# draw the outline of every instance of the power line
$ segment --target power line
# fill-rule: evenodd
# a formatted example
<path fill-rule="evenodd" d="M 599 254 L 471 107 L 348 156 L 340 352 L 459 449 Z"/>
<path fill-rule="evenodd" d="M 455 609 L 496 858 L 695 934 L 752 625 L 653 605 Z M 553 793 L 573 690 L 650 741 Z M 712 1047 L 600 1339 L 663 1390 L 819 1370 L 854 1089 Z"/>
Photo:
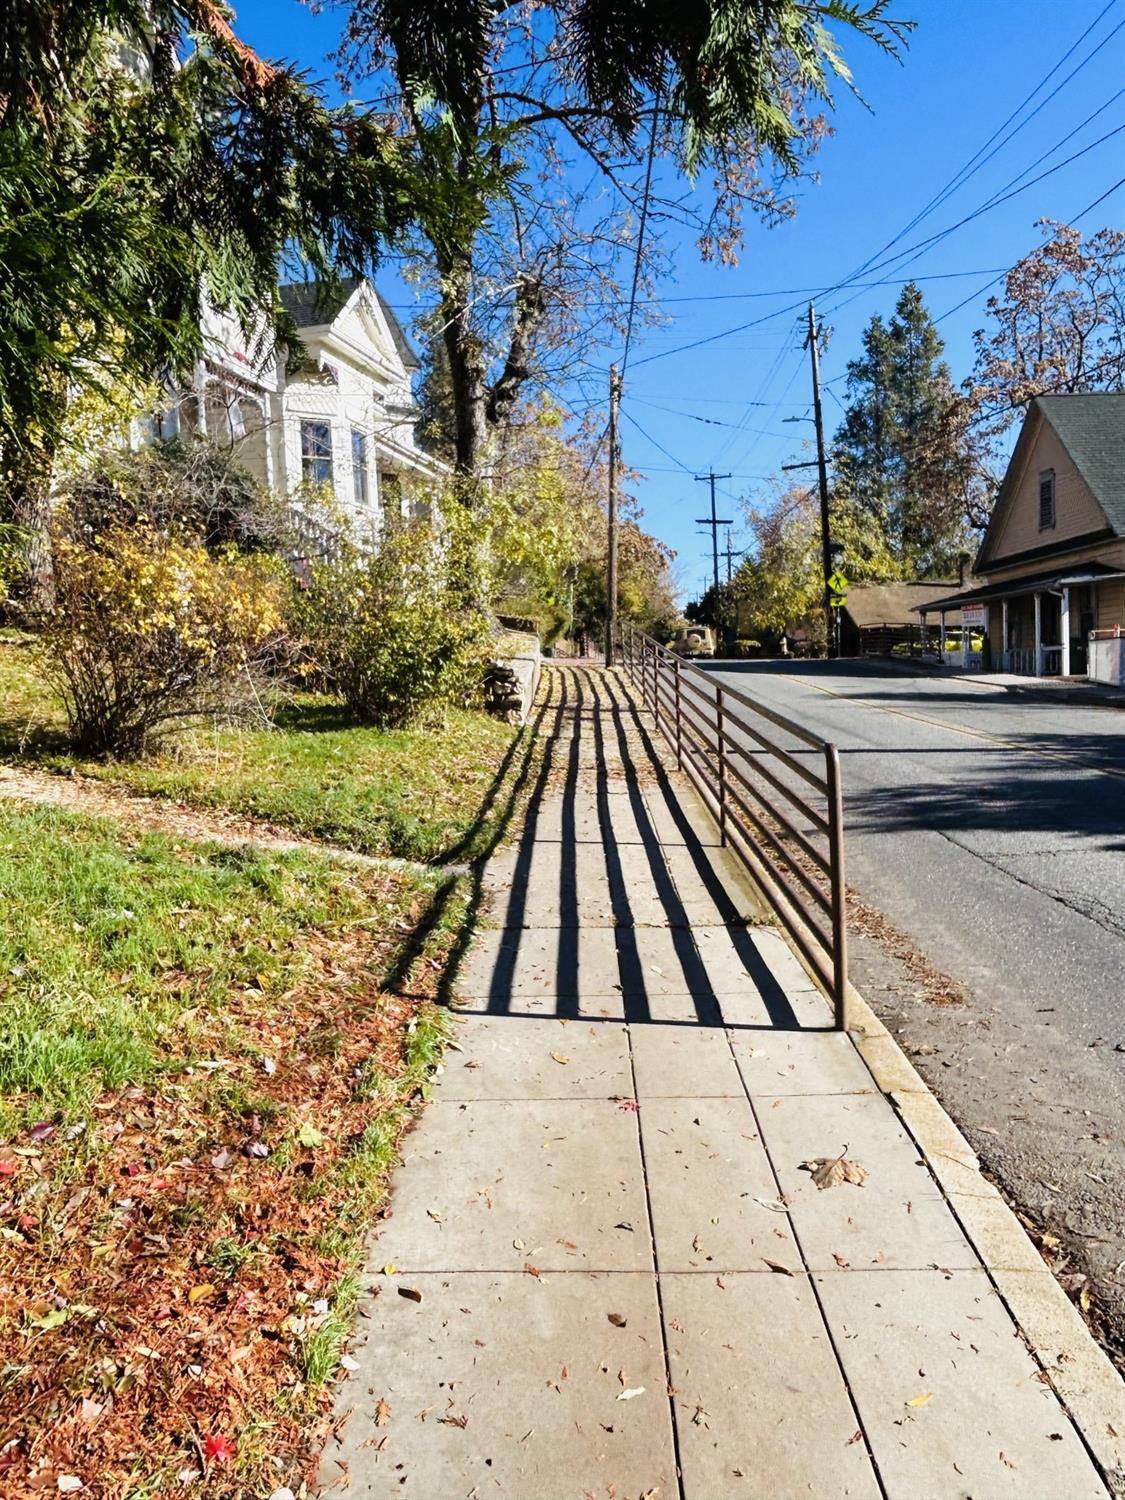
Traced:
<path fill-rule="evenodd" d="M 1109 0 L 1102 11 L 1032 90 L 996 129 L 993 133 L 917 214 L 882 247 L 850 273 L 845 284 L 871 267 L 874 262 L 915 227 L 964 183 L 1014 135 L 1014 131 L 1002 141 L 988 157 L 981 158 L 983 153 L 1021 112 L 1097 26 L 1117 1 Z M 1037 107 L 1036 113 L 1074 76 L 1073 72 L 1052 94 Z M 1092 53 L 1074 72 L 1079 70 L 1096 54 Z M 1035 116 L 1031 115 L 1017 129 L 1021 129 Z M 1105 45 L 1116 32 L 1111 32 L 1101 45 Z"/>
<path fill-rule="evenodd" d="M 909 263 L 968 223 L 1024 192 L 1070 165 L 1125 130 L 1123 123 L 1030 180 L 1020 183 L 1020 178 L 1033 168 L 1026 168 L 1005 184 L 969 214 L 884 261 L 875 261 L 873 268 L 877 270 L 898 262 Z M 636 363 L 643 364 L 672 355 L 689 351 L 762 325 L 796 309 L 803 303 L 795 302 L 756 319 L 653 354 Z M 823 290 L 825 294 L 846 290 L 853 284 L 853 277 L 849 276 Z M 834 303 L 830 311 L 835 312 L 853 298 Z M 867 269 L 873 264 L 869 261 L 860 269 Z M 1058 149 L 1058 141 L 1052 149 Z"/>
<path fill-rule="evenodd" d="M 1125 132 L 1125 122 L 1110 131 L 1042 173 L 1010 191 L 1005 191 L 1020 178 L 1011 179 L 988 200 L 953 224 L 890 258 L 894 261 L 903 261 L 907 264 L 968 223 L 1017 196 L 1073 163 L 1110 139 Z M 833 304 L 830 311 L 836 312 L 855 298 L 846 298 Z M 846 289 L 846 283 L 841 283 L 839 289 Z"/>
<path fill-rule="evenodd" d="M 997 282 L 1005 279 L 1009 272 L 1005 271 L 985 284 L 977 288 L 964 299 L 935 318 L 934 323 L 940 322 L 956 313 Z M 1068 220 L 1072 224 L 1077 224 L 1087 215 L 1125 184 L 1124 176 Z"/>
<path fill-rule="evenodd" d="M 653 298 L 638 305 L 661 306 L 688 303 L 754 300 L 765 300 L 773 297 L 823 295 L 833 289 L 823 286 L 778 288 L 766 291 L 696 294 Z M 998 272 L 1004 268 L 994 267 L 925 274 L 909 278 L 889 278 L 851 284 L 866 289 L 903 285 L 909 280 L 921 282 L 964 278 Z M 425 313 L 434 309 L 415 302 L 406 303 L 386 303 L 394 312 Z M 594 299 L 583 305 L 589 308 L 607 308 L 620 306 L 620 299 Z"/>
<path fill-rule="evenodd" d="M 643 397 L 632 396 L 633 401 L 647 406 L 654 410 L 676 415 L 682 418 L 713 426 L 784 440 L 784 435 L 764 429 L 744 426 L 740 424 L 707 417 L 663 405 Z M 766 405 L 766 403 L 750 402 L 748 406 Z"/>
<path fill-rule="evenodd" d="M 622 409 L 622 414 L 641 434 L 644 438 L 673 464 L 678 471 L 689 474 L 693 473 L 692 469 L 681 462 L 660 443 L 633 417 L 631 413 Z"/>

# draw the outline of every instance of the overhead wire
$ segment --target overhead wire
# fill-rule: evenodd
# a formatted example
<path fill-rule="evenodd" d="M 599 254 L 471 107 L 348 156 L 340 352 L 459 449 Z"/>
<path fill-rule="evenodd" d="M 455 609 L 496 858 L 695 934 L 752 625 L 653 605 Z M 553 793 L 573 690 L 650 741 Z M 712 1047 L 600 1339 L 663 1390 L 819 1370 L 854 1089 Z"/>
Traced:
<path fill-rule="evenodd" d="M 987 155 L 983 155 L 998 137 L 1027 106 L 1099 24 L 1117 0 L 1107 0 L 1107 4 L 1041 80 L 977 150 L 931 199 L 882 247 L 852 271 L 844 281 L 849 283 L 871 267 L 880 257 L 961 187 L 1051 100 L 1108 42 L 1120 28 L 1119 24 L 1056 88 L 1033 112 Z"/>

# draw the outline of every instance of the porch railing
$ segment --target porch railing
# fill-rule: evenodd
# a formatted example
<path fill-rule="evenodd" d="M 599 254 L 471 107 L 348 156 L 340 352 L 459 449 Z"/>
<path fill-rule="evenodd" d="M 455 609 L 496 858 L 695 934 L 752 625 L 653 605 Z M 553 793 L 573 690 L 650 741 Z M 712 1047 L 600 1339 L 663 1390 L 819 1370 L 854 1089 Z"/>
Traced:
<path fill-rule="evenodd" d="M 722 844 L 736 854 L 771 903 L 783 925 L 832 1000 L 836 1029 L 846 1028 L 848 976 L 843 804 L 840 764 L 836 747 L 637 631 L 625 629 L 622 656 L 624 667 L 675 754 L 678 766 L 688 774 L 718 822 Z"/>
<path fill-rule="evenodd" d="M 1032 677 L 1040 675 L 1037 650 L 1034 646 L 1009 649 L 999 654 L 999 668 L 1001 672 Z M 1042 675 L 1051 676 L 1059 675 L 1062 670 L 1062 645 L 1045 645 L 1041 648 L 1043 657 Z"/>

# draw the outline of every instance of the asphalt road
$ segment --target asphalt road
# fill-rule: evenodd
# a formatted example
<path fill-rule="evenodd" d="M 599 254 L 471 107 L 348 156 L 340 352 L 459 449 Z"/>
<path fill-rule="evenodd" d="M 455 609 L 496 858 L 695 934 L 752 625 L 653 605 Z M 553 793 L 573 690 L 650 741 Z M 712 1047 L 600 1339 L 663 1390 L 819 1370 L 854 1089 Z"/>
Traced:
<path fill-rule="evenodd" d="M 862 941 L 855 945 L 853 976 L 869 1000 L 903 1036 L 916 1061 L 986 1160 L 1035 1220 L 1067 1234 L 1075 1265 L 1091 1273 L 1125 1342 L 1125 1235 L 1125 711 L 1015 698 L 1006 689 L 856 662 L 719 662 L 709 669 L 838 745 L 844 778 L 848 883 L 864 901 L 884 913 L 928 960 L 965 989 L 964 1006 L 927 1005 L 890 953 Z"/>

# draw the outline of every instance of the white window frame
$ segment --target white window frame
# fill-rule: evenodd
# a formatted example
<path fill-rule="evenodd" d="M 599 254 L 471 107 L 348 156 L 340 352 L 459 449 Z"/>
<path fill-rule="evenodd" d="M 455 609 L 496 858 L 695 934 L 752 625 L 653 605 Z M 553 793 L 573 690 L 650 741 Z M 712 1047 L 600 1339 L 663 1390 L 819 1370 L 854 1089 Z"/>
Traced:
<path fill-rule="evenodd" d="M 356 505 L 363 509 L 369 509 L 371 505 L 371 496 L 369 446 L 366 432 L 361 428 L 353 425 L 350 430 L 351 455 L 353 478 L 353 494 Z"/>
<path fill-rule="evenodd" d="M 302 479 L 308 483 L 334 485 L 334 461 L 332 423 L 328 420 L 319 418 L 301 418 L 300 423 L 300 450 Z M 326 451 L 314 451 L 314 441 L 319 441 L 323 448 L 323 440 L 314 440 L 313 429 L 327 435 Z M 326 472 L 318 472 L 326 467 Z"/>

